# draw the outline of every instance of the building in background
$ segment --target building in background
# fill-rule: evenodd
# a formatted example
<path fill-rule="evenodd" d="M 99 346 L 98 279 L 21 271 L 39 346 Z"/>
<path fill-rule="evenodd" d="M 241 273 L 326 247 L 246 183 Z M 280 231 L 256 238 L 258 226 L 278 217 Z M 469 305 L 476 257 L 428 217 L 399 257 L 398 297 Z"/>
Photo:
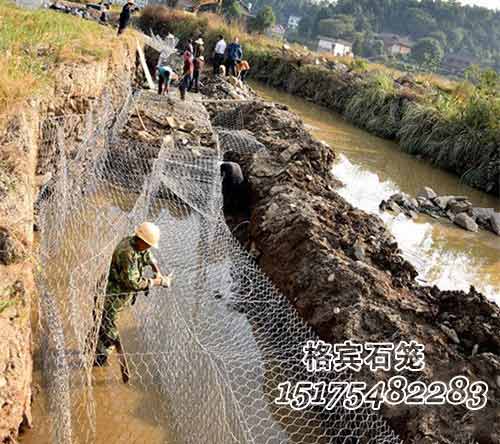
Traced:
<path fill-rule="evenodd" d="M 267 30 L 266 33 L 268 36 L 282 40 L 284 37 L 286 32 L 286 28 L 282 25 L 276 24 Z"/>
<path fill-rule="evenodd" d="M 319 36 L 318 41 L 317 50 L 320 52 L 328 52 L 332 53 L 336 56 L 348 56 L 352 55 L 352 43 L 346 41 L 341 39 L 330 38 L 330 37 Z"/>
<path fill-rule="evenodd" d="M 296 30 L 298 27 L 301 20 L 301 17 L 292 15 L 288 18 L 287 28 L 291 30 Z"/>
<path fill-rule="evenodd" d="M 377 38 L 383 41 L 385 50 L 389 55 L 396 56 L 402 56 L 411 54 L 412 48 L 414 43 L 409 37 L 405 37 L 395 34 L 386 33 L 376 34 Z"/>

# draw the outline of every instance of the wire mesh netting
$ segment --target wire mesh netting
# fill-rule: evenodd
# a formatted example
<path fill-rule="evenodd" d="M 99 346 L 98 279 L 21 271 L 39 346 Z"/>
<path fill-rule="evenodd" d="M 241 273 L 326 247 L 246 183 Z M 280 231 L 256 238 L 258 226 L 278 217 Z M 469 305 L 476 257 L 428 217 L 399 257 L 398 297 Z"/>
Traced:
<path fill-rule="evenodd" d="M 104 99 L 89 115 L 54 119 L 44 123 L 45 140 L 41 161 L 45 170 L 50 163 L 54 178 L 43 189 L 38 203 L 40 238 L 40 352 L 42 356 L 46 442 L 59 444 L 108 443 L 397 443 L 401 442 L 380 417 L 368 408 L 349 412 L 340 406 L 330 411 L 318 406 L 299 411 L 275 403 L 281 382 L 316 381 L 317 376 L 308 373 L 302 362 L 304 343 L 317 338 L 284 296 L 279 293 L 233 236 L 224 219 L 220 172 L 220 163 L 227 150 L 250 156 L 268 156 L 266 148 L 244 129 L 244 120 L 238 111 L 229 112 L 217 120 L 218 143 L 214 149 L 179 149 L 179 141 L 172 137 L 159 144 L 120 138 L 136 96 L 131 91 L 121 111 L 114 108 L 110 100 Z M 130 293 L 134 303 L 127 303 L 117 319 L 121 350 L 110 355 L 107 367 L 93 367 L 100 325 L 106 322 L 105 300 L 115 295 L 106 294 L 108 272 L 114 248 L 144 220 L 156 223 L 163 233 L 155 257 L 163 274 L 173 273 L 172 287 Z M 332 381 L 348 381 L 352 376 L 346 373 L 329 374 Z"/>

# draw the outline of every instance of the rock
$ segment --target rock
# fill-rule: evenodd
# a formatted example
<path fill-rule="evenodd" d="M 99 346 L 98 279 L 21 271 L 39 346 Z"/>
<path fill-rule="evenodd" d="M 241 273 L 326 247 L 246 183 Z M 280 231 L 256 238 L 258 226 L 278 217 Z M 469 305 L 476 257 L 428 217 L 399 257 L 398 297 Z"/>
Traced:
<path fill-rule="evenodd" d="M 473 207 L 471 211 L 473 219 L 474 218 L 479 224 L 482 221 L 486 222 L 489 221 L 490 217 L 495 214 L 495 212 L 493 208 L 487 208 Z"/>
<path fill-rule="evenodd" d="M 330 282 L 330 283 L 335 281 L 335 275 L 336 274 L 332 273 L 328 276 L 328 282 Z"/>
<path fill-rule="evenodd" d="M 399 214 L 403 211 L 401 207 L 395 202 L 391 200 L 391 201 L 388 202 L 388 205 L 389 209 L 397 214 Z"/>
<path fill-rule="evenodd" d="M 455 219 L 456 215 L 456 214 L 450 211 L 448 211 L 447 210 L 446 215 L 452 222 Z"/>
<path fill-rule="evenodd" d="M 275 214 L 279 211 L 279 207 L 274 201 L 268 208 L 265 214 L 265 217 L 268 219 L 273 219 Z"/>
<path fill-rule="evenodd" d="M 500 236 L 500 213 L 494 213 L 494 214 L 490 216 L 489 220 L 492 231 L 496 234 Z"/>
<path fill-rule="evenodd" d="M 39 188 L 40 188 L 46 185 L 52 178 L 52 172 L 48 172 L 42 175 L 36 175 L 35 178 L 35 186 Z"/>
<path fill-rule="evenodd" d="M 469 216 L 465 213 L 461 213 L 457 215 L 453 221 L 453 223 L 469 231 L 476 232 L 477 232 L 479 228 L 476 222 Z"/>
<path fill-rule="evenodd" d="M 466 213 L 472 208 L 472 204 L 468 201 L 461 201 L 453 200 L 448 203 L 446 210 L 450 212 L 455 215 L 461 213 Z"/>
<path fill-rule="evenodd" d="M 424 189 L 417 194 L 417 199 L 420 197 L 430 200 L 432 200 L 436 198 L 437 196 L 437 194 L 432 188 L 428 187 L 424 187 Z"/>
<path fill-rule="evenodd" d="M 418 197 L 417 200 L 420 209 L 427 210 L 432 210 L 430 211 L 438 210 L 438 209 L 434 203 L 430 200 L 424 197 Z"/>
<path fill-rule="evenodd" d="M 435 198 L 434 197 L 433 201 L 437 206 L 443 210 L 446 210 L 447 207 L 449 202 L 455 199 L 456 200 L 455 196 L 440 196 Z"/>
<path fill-rule="evenodd" d="M 293 145 L 292 145 L 288 148 L 282 152 L 281 151 L 280 157 L 284 162 L 288 162 L 292 157 L 303 149 L 302 145 L 297 144 Z"/>
<path fill-rule="evenodd" d="M 473 357 L 477 354 L 479 347 L 478 343 L 477 345 L 476 343 L 473 347 L 471 355 L 471 357 Z"/>
<path fill-rule="evenodd" d="M 191 122 L 185 122 L 182 126 L 181 128 L 182 130 L 187 132 L 191 132 L 195 129 L 195 125 Z"/>
<path fill-rule="evenodd" d="M 258 177 L 272 177 L 277 175 L 284 171 L 281 169 L 275 168 L 268 163 L 266 162 L 267 163 L 261 162 L 263 163 L 259 163 L 254 167 L 253 172 L 253 174 Z"/>
<path fill-rule="evenodd" d="M 353 249 L 354 255 L 357 260 L 362 261 L 366 259 L 365 247 L 364 243 L 358 240 L 353 244 Z"/>
<path fill-rule="evenodd" d="M 451 328 L 444 325 L 440 325 L 441 330 L 446 334 L 446 336 L 456 344 L 458 344 L 461 342 L 460 341 L 457 334 L 455 330 Z"/>
<path fill-rule="evenodd" d="M 13 236 L 11 232 L 4 228 L 0 228 L 0 263 L 4 265 L 9 265 L 13 264 L 22 260 L 25 254 L 25 249 L 22 243 Z"/>

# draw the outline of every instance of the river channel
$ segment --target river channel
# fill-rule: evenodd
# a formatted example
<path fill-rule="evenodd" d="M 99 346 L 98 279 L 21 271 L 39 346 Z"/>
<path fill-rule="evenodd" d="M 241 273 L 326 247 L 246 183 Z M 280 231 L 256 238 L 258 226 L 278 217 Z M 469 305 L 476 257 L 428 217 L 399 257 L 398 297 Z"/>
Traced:
<path fill-rule="evenodd" d="M 379 203 L 394 193 L 401 192 L 414 196 L 425 186 L 432 187 L 439 195 L 466 195 L 475 206 L 494 208 L 500 212 L 500 199 L 460 183 L 459 178 L 403 152 L 395 142 L 382 139 L 352 125 L 340 115 L 302 99 L 258 83 L 251 83 L 253 87 L 262 98 L 286 105 L 301 118 L 313 134 L 330 145 L 336 153 L 337 159 L 332 172 L 344 185 L 336 191 L 354 206 L 381 217 L 395 236 L 404 255 L 416 268 L 423 283 L 434 284 L 445 290 L 456 289 L 466 290 L 472 285 L 500 304 L 500 237 L 488 232 L 471 233 L 463 230 L 444 220 L 436 220 L 422 215 L 413 221 L 403 215 L 395 216 L 379 211 Z"/>

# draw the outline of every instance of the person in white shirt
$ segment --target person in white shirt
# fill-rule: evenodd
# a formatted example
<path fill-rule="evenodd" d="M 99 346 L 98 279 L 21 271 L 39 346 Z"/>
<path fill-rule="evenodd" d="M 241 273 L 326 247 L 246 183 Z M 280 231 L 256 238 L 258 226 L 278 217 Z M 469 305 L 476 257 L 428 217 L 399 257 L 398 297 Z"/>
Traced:
<path fill-rule="evenodd" d="M 213 70 L 214 76 L 218 74 L 219 72 L 219 68 L 223 63 L 227 44 L 226 43 L 223 36 L 221 35 L 220 34 L 217 42 L 215 46 L 213 57 Z"/>

